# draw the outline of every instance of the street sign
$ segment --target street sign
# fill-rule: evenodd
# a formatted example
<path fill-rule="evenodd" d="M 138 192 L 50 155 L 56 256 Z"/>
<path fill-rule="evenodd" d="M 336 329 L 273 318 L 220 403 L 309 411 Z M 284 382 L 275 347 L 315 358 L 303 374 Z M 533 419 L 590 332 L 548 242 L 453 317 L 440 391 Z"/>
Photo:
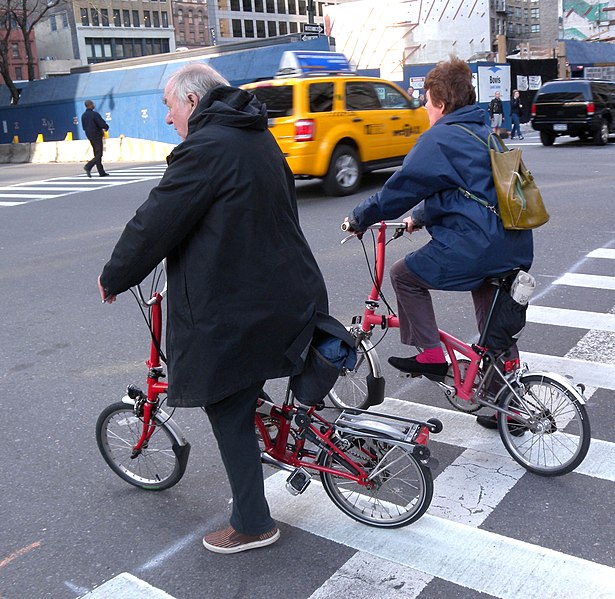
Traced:
<path fill-rule="evenodd" d="M 316 39 L 320 37 L 318 34 L 302 34 L 301 37 L 301 41 L 305 41 L 313 39 Z"/>
<path fill-rule="evenodd" d="M 308 23 L 302 22 L 302 30 L 304 33 L 319 34 L 324 34 L 324 29 L 323 25 L 319 24 L 312 23 Z"/>

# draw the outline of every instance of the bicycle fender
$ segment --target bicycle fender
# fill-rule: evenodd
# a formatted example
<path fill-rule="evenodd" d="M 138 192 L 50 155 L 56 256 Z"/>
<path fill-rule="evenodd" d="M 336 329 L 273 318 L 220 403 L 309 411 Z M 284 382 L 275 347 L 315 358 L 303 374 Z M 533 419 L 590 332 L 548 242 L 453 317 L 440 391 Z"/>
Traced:
<path fill-rule="evenodd" d="M 586 405 L 587 401 L 581 392 L 565 377 L 557 373 L 542 371 L 528 371 L 521 376 L 519 380 L 523 382 L 524 378 L 530 376 L 541 376 L 552 379 L 559 384 L 574 396 L 578 403 L 582 405 Z"/>
<path fill-rule="evenodd" d="M 178 446 L 182 447 L 188 445 L 189 445 L 179 425 L 174 421 L 170 415 L 160 408 L 157 414 L 160 421 L 164 422 L 176 441 Z M 136 401 L 126 395 L 121 398 L 122 403 L 134 406 Z"/>

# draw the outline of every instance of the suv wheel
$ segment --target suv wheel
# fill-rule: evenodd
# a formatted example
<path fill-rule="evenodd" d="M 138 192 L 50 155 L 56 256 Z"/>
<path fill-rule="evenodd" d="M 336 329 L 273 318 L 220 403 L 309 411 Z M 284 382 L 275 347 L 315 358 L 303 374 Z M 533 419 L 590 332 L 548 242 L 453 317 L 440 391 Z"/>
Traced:
<path fill-rule="evenodd" d="M 541 131 L 540 133 L 540 137 L 541 141 L 544 146 L 552 146 L 555 140 L 555 136 L 553 133 L 546 131 Z"/>
<path fill-rule="evenodd" d="M 609 134 L 609 129 L 608 122 L 604 119 L 601 120 L 599 131 L 598 129 L 594 136 L 594 144 L 601 146 L 608 144 Z"/>
<path fill-rule="evenodd" d="M 360 162 L 356 151 L 349 146 L 341 145 L 336 148 L 332 155 L 328 171 L 324 179 L 323 184 L 325 190 L 328 195 L 341 196 L 352 194 L 358 189 L 362 172 L 362 166 Z"/>

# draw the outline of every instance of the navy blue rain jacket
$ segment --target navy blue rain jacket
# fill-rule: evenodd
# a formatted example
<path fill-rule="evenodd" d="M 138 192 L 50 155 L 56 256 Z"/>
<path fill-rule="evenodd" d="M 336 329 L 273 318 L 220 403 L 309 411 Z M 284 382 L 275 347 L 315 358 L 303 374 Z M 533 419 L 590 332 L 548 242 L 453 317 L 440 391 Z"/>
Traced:
<path fill-rule="evenodd" d="M 351 219 L 359 230 L 382 220 L 396 219 L 415 208 L 412 217 L 417 224 L 425 226 L 432 237 L 431 241 L 405 258 L 408 269 L 434 289 L 466 291 L 479 287 L 485 278 L 520 266 L 530 268 L 533 257 L 533 240 L 531 231 L 508 231 L 503 228 L 500 218 L 481 204 L 465 197 L 459 189 L 463 188 L 497 206 L 497 197 L 493 181 L 489 154 L 485 146 L 467 132 L 452 124 L 459 123 L 486 141 L 490 131 L 485 124 L 485 112 L 476 105 L 463 107 L 441 118 L 422 135 L 404 160 L 402 167 L 386 183 L 381 191 L 368 198 L 353 211 Z"/>

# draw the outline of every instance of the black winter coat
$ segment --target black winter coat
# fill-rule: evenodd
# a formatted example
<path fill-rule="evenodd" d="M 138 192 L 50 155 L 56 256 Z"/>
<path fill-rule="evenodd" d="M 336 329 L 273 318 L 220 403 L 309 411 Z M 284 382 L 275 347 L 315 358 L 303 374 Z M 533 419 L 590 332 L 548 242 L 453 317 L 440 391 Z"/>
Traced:
<path fill-rule="evenodd" d="M 101 284 L 112 294 L 118 294 L 142 281 L 163 258 L 167 257 L 168 294 L 167 309 L 167 345 L 170 406 L 194 407 L 212 404 L 256 382 L 291 375 L 302 370 L 300 355 L 311 337 L 316 311 L 327 312 L 327 297 L 323 278 L 299 225 L 293 177 L 273 136 L 267 129 L 267 111 L 250 92 L 223 86 L 214 88 L 202 99 L 190 118 L 187 138 L 169 155 L 167 172 L 125 229 L 101 275 Z"/>
<path fill-rule="evenodd" d="M 90 108 L 82 114 L 81 119 L 83 129 L 88 139 L 92 141 L 102 140 L 104 131 L 109 129 L 108 125 L 98 112 Z"/>

